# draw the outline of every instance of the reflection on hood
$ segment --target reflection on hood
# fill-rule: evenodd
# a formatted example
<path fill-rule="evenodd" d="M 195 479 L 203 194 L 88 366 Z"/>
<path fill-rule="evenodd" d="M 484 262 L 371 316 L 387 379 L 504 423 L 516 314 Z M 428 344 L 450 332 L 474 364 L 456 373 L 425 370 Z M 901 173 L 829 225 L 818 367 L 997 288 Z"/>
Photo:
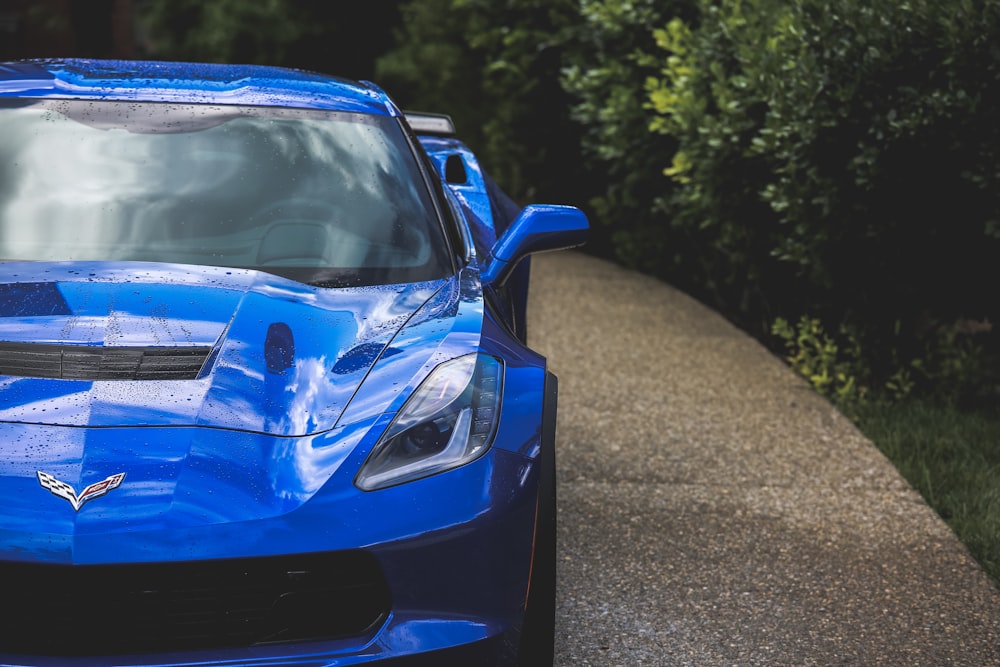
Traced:
<path fill-rule="evenodd" d="M 73 263 L 56 270 L 46 264 L 47 281 L 31 275 L 0 285 L 0 294 L 17 295 L 17 299 L 2 299 L 0 309 L 0 366 L 5 353 L 61 354 L 64 366 L 77 350 L 95 360 L 95 374 L 139 350 L 206 350 L 206 361 L 190 378 L 169 380 L 113 379 L 82 374 L 36 377 L 30 370 L 0 377 L 5 399 L 0 409 L 0 421 L 75 426 L 203 426 L 298 437 L 332 428 L 375 362 L 400 353 L 390 345 L 397 333 L 436 293 L 457 304 L 458 292 L 455 279 L 405 285 L 335 289 L 310 287 L 263 273 L 165 265 L 123 279 L 123 269 L 92 271 Z M 437 319 L 456 308 L 434 308 Z"/>

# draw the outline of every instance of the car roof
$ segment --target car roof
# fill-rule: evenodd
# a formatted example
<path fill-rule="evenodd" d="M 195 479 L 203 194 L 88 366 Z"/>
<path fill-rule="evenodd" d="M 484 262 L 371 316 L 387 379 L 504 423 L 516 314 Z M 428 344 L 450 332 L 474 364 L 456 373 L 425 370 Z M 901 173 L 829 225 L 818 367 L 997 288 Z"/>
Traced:
<path fill-rule="evenodd" d="M 368 82 L 357 82 L 307 71 L 265 66 L 146 61 L 64 59 L 60 60 L 25 60 L 0 64 L 0 97 L 117 100 L 309 108 L 397 116 L 401 113 L 382 90 Z"/>

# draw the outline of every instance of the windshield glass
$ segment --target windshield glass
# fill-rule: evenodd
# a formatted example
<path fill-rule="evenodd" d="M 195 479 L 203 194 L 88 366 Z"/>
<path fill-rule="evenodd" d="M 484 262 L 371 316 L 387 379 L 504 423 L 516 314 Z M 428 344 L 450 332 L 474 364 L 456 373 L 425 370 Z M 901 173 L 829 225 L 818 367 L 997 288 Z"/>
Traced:
<path fill-rule="evenodd" d="M 261 269 L 301 281 L 321 285 L 387 284 L 441 278 L 452 269 L 441 225 L 428 190 L 399 125 L 393 118 L 358 114 L 274 108 L 64 100 L 21 100 L 0 102 L 0 260 L 42 260 L 149 261 Z"/>

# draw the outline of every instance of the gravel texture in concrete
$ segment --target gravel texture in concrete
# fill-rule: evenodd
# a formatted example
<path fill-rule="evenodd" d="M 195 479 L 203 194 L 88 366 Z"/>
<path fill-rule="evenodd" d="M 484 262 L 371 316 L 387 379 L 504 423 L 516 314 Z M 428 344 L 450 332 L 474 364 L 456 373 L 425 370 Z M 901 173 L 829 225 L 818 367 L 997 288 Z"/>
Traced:
<path fill-rule="evenodd" d="M 1000 594 L 947 527 L 855 427 L 764 348 L 715 313 L 663 283 L 580 253 L 556 253 L 534 257 L 528 341 L 545 355 L 561 381 L 558 450 L 559 534 L 557 665 L 971 665 L 1000 665 Z"/>

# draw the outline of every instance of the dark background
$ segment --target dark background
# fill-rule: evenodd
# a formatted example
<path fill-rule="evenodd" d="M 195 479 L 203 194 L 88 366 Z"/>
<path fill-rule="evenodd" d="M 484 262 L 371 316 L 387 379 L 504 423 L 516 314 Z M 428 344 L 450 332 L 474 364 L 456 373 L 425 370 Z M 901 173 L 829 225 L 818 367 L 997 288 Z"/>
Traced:
<path fill-rule="evenodd" d="M 121 59 L 142 58 L 156 59 L 211 60 L 282 65 L 332 73 L 356 79 L 373 79 L 376 57 L 392 48 L 394 30 L 399 24 L 398 0 L 366 0 L 362 2 L 333 2 L 305 0 L 294 2 L 246 2 L 225 0 L 208 3 L 189 0 L 0 0 L 0 59 L 81 57 Z"/>
<path fill-rule="evenodd" d="M 61 57 L 74 56 L 104 58 L 130 58 L 136 54 L 132 0 L 0 0 L 0 58 L 11 59 L 30 57 Z"/>

